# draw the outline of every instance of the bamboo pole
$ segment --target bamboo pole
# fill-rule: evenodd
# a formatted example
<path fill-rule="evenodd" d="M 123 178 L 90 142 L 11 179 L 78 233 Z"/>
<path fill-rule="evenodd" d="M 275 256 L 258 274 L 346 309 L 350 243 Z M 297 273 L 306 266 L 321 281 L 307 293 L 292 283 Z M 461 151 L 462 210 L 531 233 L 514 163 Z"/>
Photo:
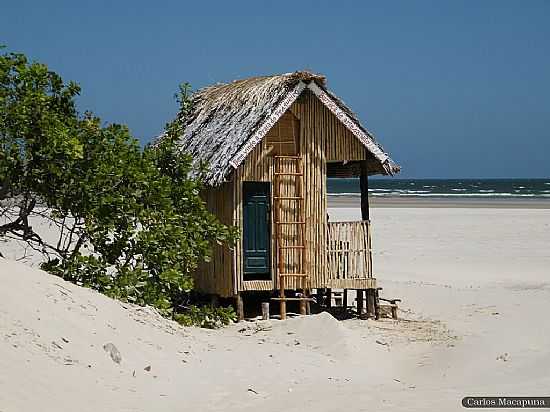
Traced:
<path fill-rule="evenodd" d="M 237 319 L 238 321 L 239 322 L 244 320 L 244 304 L 243 299 L 241 293 L 238 293 L 235 298 L 236 302 Z"/>
<path fill-rule="evenodd" d="M 281 320 L 285 320 L 286 318 L 286 310 L 285 289 L 285 277 L 279 277 L 280 290 L 279 292 L 281 300 L 280 301 L 280 316 Z"/>
<path fill-rule="evenodd" d="M 332 306 L 332 290 L 333 289 L 330 288 L 326 289 L 326 295 L 327 299 L 326 302 L 326 306 L 329 310 Z"/>
<path fill-rule="evenodd" d="M 262 302 L 261 306 L 262 314 L 262 320 L 268 320 L 270 315 L 270 311 L 269 306 L 270 306 L 269 302 Z"/>
<path fill-rule="evenodd" d="M 375 311 L 376 313 L 375 304 L 375 293 L 376 293 L 374 289 L 367 289 L 366 291 L 367 305 L 367 317 L 370 318 L 375 318 Z"/>
<path fill-rule="evenodd" d="M 363 314 L 364 304 L 364 299 L 363 301 L 364 296 L 364 294 L 363 296 L 364 290 L 362 289 L 357 289 L 357 313 L 360 318 Z"/>
<path fill-rule="evenodd" d="M 346 309 L 348 305 L 348 289 L 344 289 L 343 292 L 343 305 L 344 309 Z"/>
<path fill-rule="evenodd" d="M 362 220 L 366 221 L 370 219 L 369 207 L 368 190 L 368 177 L 367 162 L 368 161 L 364 160 L 360 162 L 360 180 L 361 202 L 361 210 Z"/>
<path fill-rule="evenodd" d="M 307 301 L 303 299 L 302 298 L 299 302 L 299 310 L 301 315 L 307 315 L 307 308 L 306 303 Z"/>

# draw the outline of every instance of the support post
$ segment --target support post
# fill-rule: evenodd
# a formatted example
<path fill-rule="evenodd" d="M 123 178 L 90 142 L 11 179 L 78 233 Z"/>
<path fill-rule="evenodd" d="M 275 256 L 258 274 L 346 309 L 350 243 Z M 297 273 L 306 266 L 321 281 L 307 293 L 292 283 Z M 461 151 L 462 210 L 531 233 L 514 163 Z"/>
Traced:
<path fill-rule="evenodd" d="M 237 293 L 236 298 L 235 296 L 236 302 L 237 320 L 239 322 L 244 320 L 244 306 L 243 299 L 241 293 Z"/>
<path fill-rule="evenodd" d="M 383 288 L 379 287 L 375 290 L 375 320 L 379 320 L 380 318 L 380 306 L 379 291 Z"/>
<path fill-rule="evenodd" d="M 343 307 L 345 311 L 348 305 L 348 289 L 344 289 L 343 292 Z"/>
<path fill-rule="evenodd" d="M 364 304 L 363 295 L 363 291 L 362 289 L 358 289 L 356 290 L 357 294 L 357 311 L 358 317 L 361 317 L 363 314 Z"/>
<path fill-rule="evenodd" d="M 367 162 L 368 161 L 364 160 L 360 162 L 360 180 L 361 202 L 361 212 L 362 220 L 370 220 L 369 206 L 368 191 L 368 175 Z"/>
<path fill-rule="evenodd" d="M 397 304 L 393 303 L 391 305 L 391 309 L 392 319 L 396 320 L 398 319 L 397 310 Z"/>
<path fill-rule="evenodd" d="M 375 318 L 375 311 L 376 313 L 375 304 L 376 294 L 375 289 L 367 289 L 366 291 L 367 305 L 367 317 L 370 318 Z"/>
<path fill-rule="evenodd" d="M 321 288 L 317 288 L 316 291 L 315 295 L 316 297 L 316 303 L 321 307 L 323 304 L 323 295 L 324 297 L 323 291 Z"/>
<path fill-rule="evenodd" d="M 326 291 L 326 299 L 327 297 L 326 305 L 327 309 L 330 309 L 332 306 L 332 290 L 331 288 L 327 288 Z"/>
<path fill-rule="evenodd" d="M 268 320 L 270 316 L 269 302 L 262 302 L 261 306 L 262 314 L 262 320 Z"/>
<path fill-rule="evenodd" d="M 300 315 L 307 315 L 307 313 L 306 300 L 300 300 L 299 303 L 299 307 Z"/>
<path fill-rule="evenodd" d="M 281 300 L 279 301 L 280 303 L 280 317 L 281 321 L 286 319 L 286 314 L 285 285 L 285 277 L 280 275 L 279 280 L 279 284 L 280 288 L 279 293 Z"/>

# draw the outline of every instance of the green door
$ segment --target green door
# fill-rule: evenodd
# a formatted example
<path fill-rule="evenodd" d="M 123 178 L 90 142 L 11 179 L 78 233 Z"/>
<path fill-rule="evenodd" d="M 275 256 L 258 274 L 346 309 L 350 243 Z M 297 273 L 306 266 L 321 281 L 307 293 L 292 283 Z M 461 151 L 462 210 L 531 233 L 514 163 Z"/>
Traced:
<path fill-rule="evenodd" d="M 270 183 L 266 182 L 243 182 L 243 234 L 244 266 L 244 280 L 271 280 L 270 235 Z"/>

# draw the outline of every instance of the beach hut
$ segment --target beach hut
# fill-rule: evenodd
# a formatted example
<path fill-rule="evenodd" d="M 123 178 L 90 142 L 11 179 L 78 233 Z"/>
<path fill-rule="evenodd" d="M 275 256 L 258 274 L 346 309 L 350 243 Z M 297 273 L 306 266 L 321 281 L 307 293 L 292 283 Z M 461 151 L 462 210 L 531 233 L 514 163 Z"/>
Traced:
<path fill-rule="evenodd" d="M 333 289 L 354 289 L 358 291 L 358 304 L 360 311 L 364 295 L 368 300 L 377 286 L 372 270 L 371 243 L 368 197 L 368 175 L 394 175 L 399 168 L 343 102 L 327 88 L 324 76 L 302 71 L 287 74 L 252 78 L 206 87 L 193 95 L 192 113 L 185 119 L 184 133 L 178 141 L 179 148 L 193 156 L 197 167 L 205 161 L 208 166 L 204 198 L 209 209 L 224 224 L 238 227 L 242 236 L 235 246 L 217 246 L 210 262 L 202 264 L 195 275 L 195 290 L 211 295 L 235 298 L 239 316 L 243 318 L 243 302 L 248 294 L 260 291 L 272 291 L 272 299 L 280 303 L 281 317 L 286 317 L 287 301 L 297 301 L 301 313 L 306 313 L 312 291 L 322 292 Z M 360 177 L 362 220 L 349 222 L 328 221 L 327 212 L 327 177 Z"/>

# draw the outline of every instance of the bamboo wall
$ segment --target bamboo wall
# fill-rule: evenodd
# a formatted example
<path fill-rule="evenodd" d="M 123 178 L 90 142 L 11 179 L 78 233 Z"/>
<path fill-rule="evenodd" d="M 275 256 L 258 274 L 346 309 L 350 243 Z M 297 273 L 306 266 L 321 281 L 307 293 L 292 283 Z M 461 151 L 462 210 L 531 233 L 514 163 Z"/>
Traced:
<path fill-rule="evenodd" d="M 195 289 L 204 293 L 218 294 L 225 297 L 229 297 L 234 295 L 233 275 L 234 271 L 234 250 L 226 245 L 214 245 L 211 261 L 200 264 L 198 269 L 194 275 Z M 217 216 L 221 223 L 225 224 L 230 226 L 234 224 L 233 217 L 233 203 L 234 182 L 227 182 L 218 187 L 206 189 L 202 195 L 210 212 Z"/>
<path fill-rule="evenodd" d="M 270 155 L 295 155 L 299 150 L 299 142 L 298 137 L 300 132 L 299 127 L 299 121 L 297 117 L 289 111 L 287 111 L 268 132 L 264 138 L 268 147 L 271 147 Z"/>
<path fill-rule="evenodd" d="M 375 288 L 375 281 L 372 277 L 372 261 L 371 238 L 371 230 L 369 221 L 347 221 L 345 222 L 328 222 L 326 227 L 327 237 L 327 270 L 330 275 L 329 286 L 333 288 Z"/>
<path fill-rule="evenodd" d="M 273 182 L 274 172 L 273 147 L 277 141 L 287 141 L 288 133 L 299 128 L 299 148 L 304 160 L 304 175 L 307 254 L 311 288 L 332 287 L 338 288 L 342 280 L 331 279 L 327 269 L 327 236 L 326 161 L 364 160 L 366 153 L 364 146 L 358 140 L 312 93 L 306 91 L 289 109 L 293 116 L 289 113 L 285 114 L 267 135 L 253 150 L 232 175 L 232 181 L 216 189 L 209 189 L 206 198 L 209 209 L 219 217 L 223 223 L 236 225 L 243 232 L 242 182 L 247 181 Z M 202 265 L 196 284 L 198 290 L 209 293 L 216 293 L 226 297 L 232 296 L 241 291 L 254 290 L 272 290 L 278 287 L 276 279 L 276 254 L 273 221 L 273 208 L 271 208 L 272 236 L 271 252 L 272 280 L 243 281 L 242 238 L 231 251 L 226 247 L 217 247 L 211 263 Z M 282 179 L 281 194 L 293 196 L 295 179 L 289 176 Z M 290 205 L 283 210 L 282 220 L 290 221 L 297 220 L 296 210 Z M 364 279 L 352 284 L 347 281 L 343 287 L 356 288 L 372 287 L 372 281 Z M 286 271 L 292 272 L 296 260 L 290 255 L 285 259 Z M 284 171 L 293 172 L 293 163 L 284 166 Z M 287 229 L 285 236 L 292 236 L 297 234 L 287 231 L 294 228 Z M 289 278 L 288 289 L 296 286 Z M 285 145 L 285 151 L 290 148 Z M 270 193 L 274 193 L 273 186 Z"/>

